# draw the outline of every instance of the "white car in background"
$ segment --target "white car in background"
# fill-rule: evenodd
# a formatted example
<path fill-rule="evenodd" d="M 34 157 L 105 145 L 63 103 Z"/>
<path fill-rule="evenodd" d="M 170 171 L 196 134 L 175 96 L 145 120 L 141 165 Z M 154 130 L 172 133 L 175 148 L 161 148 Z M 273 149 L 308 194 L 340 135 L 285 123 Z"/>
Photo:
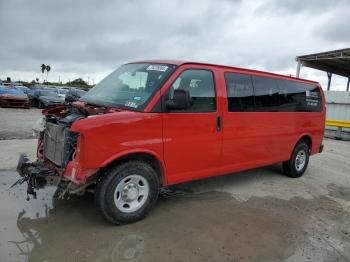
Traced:
<path fill-rule="evenodd" d="M 56 92 L 58 97 L 63 98 L 65 98 L 67 93 L 69 90 L 67 89 L 57 89 Z"/>

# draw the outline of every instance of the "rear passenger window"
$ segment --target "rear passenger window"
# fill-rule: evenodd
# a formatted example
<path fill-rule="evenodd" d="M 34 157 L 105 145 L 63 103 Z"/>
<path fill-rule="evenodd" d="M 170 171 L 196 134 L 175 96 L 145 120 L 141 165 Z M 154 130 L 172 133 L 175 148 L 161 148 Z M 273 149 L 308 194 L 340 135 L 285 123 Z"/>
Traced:
<path fill-rule="evenodd" d="M 279 107 L 280 103 L 279 98 L 279 92 L 277 83 L 275 79 L 271 78 L 255 76 L 252 76 L 253 84 L 254 88 L 255 102 L 255 111 L 271 112 L 275 111 L 279 111 Z"/>
<path fill-rule="evenodd" d="M 249 75 L 248 74 L 230 73 L 225 73 L 225 77 L 229 112 L 322 112 L 322 100 L 319 88 L 313 85 L 294 81 Z"/>
<path fill-rule="evenodd" d="M 301 83 L 285 80 L 278 80 L 278 83 L 280 95 L 280 111 L 285 112 L 290 112 L 288 111 L 295 112 L 321 112 L 322 108 L 321 97 L 319 89 L 315 86 L 307 84 Z"/>
<path fill-rule="evenodd" d="M 191 107 L 182 112 L 216 112 L 216 101 L 215 88 L 213 76 L 212 72 L 207 70 L 195 69 L 190 69 L 181 73 L 172 85 L 169 90 L 167 95 L 168 99 L 172 99 L 174 90 L 177 89 L 184 89 L 189 91 L 191 98 Z"/>
<path fill-rule="evenodd" d="M 227 93 L 228 101 L 228 112 L 235 112 L 254 111 L 254 92 L 252 84 L 251 76 L 250 75 L 230 73 L 225 73 L 225 77 Z"/>
<path fill-rule="evenodd" d="M 310 85 L 304 84 L 306 87 L 306 111 L 311 112 L 321 112 L 322 110 L 322 101 L 320 91 L 318 87 Z"/>

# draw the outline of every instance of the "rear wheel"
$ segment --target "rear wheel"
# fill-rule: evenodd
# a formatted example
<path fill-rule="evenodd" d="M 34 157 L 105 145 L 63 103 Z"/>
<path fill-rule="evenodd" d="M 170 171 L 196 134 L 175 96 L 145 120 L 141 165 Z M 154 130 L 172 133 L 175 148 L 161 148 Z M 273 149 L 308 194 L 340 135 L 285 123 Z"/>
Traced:
<path fill-rule="evenodd" d="M 151 166 L 144 162 L 140 161 L 129 161 L 113 167 L 112 167 L 106 172 L 98 183 L 95 194 L 95 201 L 103 217 L 111 223 L 116 224 L 124 224 L 138 221 L 146 216 L 150 211 L 154 205 L 158 197 L 159 189 L 159 182 L 158 175 Z"/>
<path fill-rule="evenodd" d="M 310 149 L 308 145 L 305 141 L 300 141 L 295 148 L 289 161 L 286 161 L 282 163 L 284 173 L 289 176 L 294 178 L 299 177 L 303 175 L 308 165 L 310 152 Z"/>

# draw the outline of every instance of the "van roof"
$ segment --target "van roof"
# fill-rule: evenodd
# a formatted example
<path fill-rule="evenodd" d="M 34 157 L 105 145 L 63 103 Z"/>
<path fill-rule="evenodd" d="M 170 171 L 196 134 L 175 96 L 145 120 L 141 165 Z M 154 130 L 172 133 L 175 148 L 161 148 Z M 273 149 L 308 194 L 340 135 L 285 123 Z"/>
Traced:
<path fill-rule="evenodd" d="M 178 66 L 188 64 L 193 64 L 202 65 L 213 66 L 222 68 L 238 70 L 243 71 L 249 73 L 259 73 L 272 76 L 299 81 L 311 83 L 315 84 L 319 84 L 318 82 L 301 78 L 298 78 L 290 76 L 274 73 L 263 71 L 253 69 L 249 69 L 243 68 L 224 65 L 213 64 L 209 63 L 199 62 L 194 61 L 176 60 L 141 60 L 143 61 L 132 62 L 135 63 L 152 63 L 165 64 L 169 64 Z"/>

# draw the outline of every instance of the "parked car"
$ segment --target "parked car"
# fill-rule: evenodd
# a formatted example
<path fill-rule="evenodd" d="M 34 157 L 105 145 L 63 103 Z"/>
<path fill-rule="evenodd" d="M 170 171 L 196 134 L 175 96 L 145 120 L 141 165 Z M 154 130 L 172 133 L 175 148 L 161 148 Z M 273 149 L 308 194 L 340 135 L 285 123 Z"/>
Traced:
<path fill-rule="evenodd" d="M 2 87 L 0 87 L 0 107 L 12 107 L 29 108 L 30 106 L 29 100 L 27 96 L 22 90 L 14 88 Z"/>
<path fill-rule="evenodd" d="M 57 94 L 54 89 L 41 88 L 39 89 L 34 89 L 28 96 L 33 107 L 39 107 L 40 98 L 41 96 L 52 97 L 58 97 Z"/>
<path fill-rule="evenodd" d="M 32 163 L 22 154 L 18 164 L 18 171 L 28 183 L 28 192 L 34 194 L 36 189 L 57 181 L 59 197 L 69 194 L 82 194 L 87 190 L 94 190 L 97 207 L 106 220 L 114 224 L 123 224 L 137 221 L 145 217 L 156 203 L 160 187 L 198 179 L 231 173 L 278 163 L 282 163 L 284 173 L 293 178 L 302 176 L 308 166 L 309 156 L 322 152 L 322 144 L 325 125 L 325 99 L 319 83 L 302 79 L 253 70 L 224 66 L 174 61 L 147 61 L 127 64 L 116 70 L 69 107 L 65 105 L 42 111 L 45 117 L 39 136 L 37 161 Z"/>
<path fill-rule="evenodd" d="M 44 89 L 37 85 L 34 85 L 27 93 L 29 99 L 31 103 L 32 103 L 35 96 L 36 91 Z"/>
<path fill-rule="evenodd" d="M 70 90 L 66 89 L 60 88 L 62 89 L 57 89 L 56 92 L 58 96 L 58 97 L 65 98 L 67 93 L 67 92 Z"/>
<path fill-rule="evenodd" d="M 63 97 L 59 97 L 56 92 L 51 92 L 51 91 L 49 92 L 45 92 L 45 94 L 38 97 L 38 108 L 43 109 L 43 108 L 47 108 L 59 105 L 64 104 L 65 100 Z"/>
<path fill-rule="evenodd" d="M 28 94 L 30 91 L 31 90 L 27 87 L 22 85 L 16 85 L 15 88 L 22 90 L 24 93 L 28 95 Z"/>
<path fill-rule="evenodd" d="M 0 85 L 0 87 L 5 88 L 3 87 L 8 88 L 15 88 L 15 84 L 14 83 L 6 82 L 2 82 Z"/>
<path fill-rule="evenodd" d="M 73 89 L 73 88 L 69 90 L 66 95 L 65 100 L 66 103 L 71 103 L 78 100 L 78 99 L 86 93 L 86 91 L 79 89 Z"/>
<path fill-rule="evenodd" d="M 3 83 L 0 83 L 0 87 L 10 88 L 14 88 L 21 89 L 26 94 L 29 89 L 29 88 L 20 83 L 5 82 L 1 82 Z"/>

